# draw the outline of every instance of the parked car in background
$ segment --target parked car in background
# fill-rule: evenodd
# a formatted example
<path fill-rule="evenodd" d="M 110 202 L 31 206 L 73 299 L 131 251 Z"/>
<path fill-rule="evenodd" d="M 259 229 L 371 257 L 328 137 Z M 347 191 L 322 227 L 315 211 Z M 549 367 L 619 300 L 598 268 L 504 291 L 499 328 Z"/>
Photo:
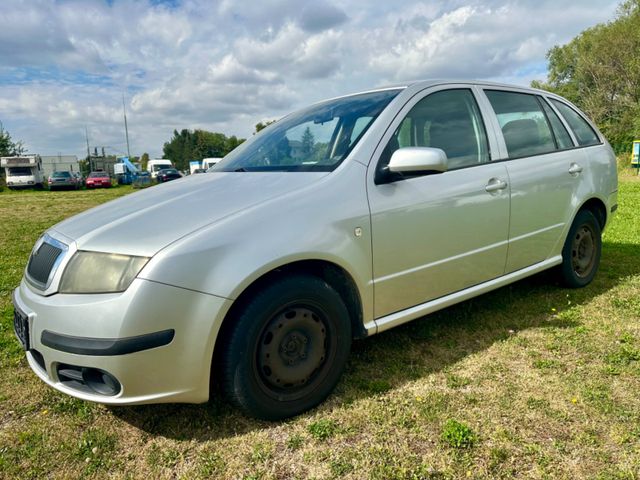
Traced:
<path fill-rule="evenodd" d="M 197 168 L 193 170 L 192 174 L 197 174 L 206 173 L 206 169 L 202 168 Z"/>
<path fill-rule="evenodd" d="M 48 178 L 47 182 L 49 187 L 51 191 L 59 189 L 77 189 L 81 188 L 81 183 L 78 178 L 74 172 L 66 171 L 58 171 L 52 173 Z"/>
<path fill-rule="evenodd" d="M 157 178 L 158 183 L 162 183 L 177 179 L 182 178 L 182 174 L 178 170 L 174 168 L 163 168 L 157 172 Z"/>
<path fill-rule="evenodd" d="M 370 336 L 553 267 L 563 285 L 573 288 L 589 285 L 599 268 L 603 232 L 617 208 L 616 158 L 608 142 L 582 112 L 562 97 L 543 91 L 494 83 L 427 81 L 374 90 L 324 101 L 282 118 L 236 148 L 207 173 L 124 197 L 63 221 L 48 230 L 35 245 L 19 287 L 13 293 L 15 329 L 34 373 L 57 390 L 87 400 L 116 405 L 161 402 L 206 402 L 214 379 L 228 399 L 247 413 L 264 419 L 280 419 L 301 413 L 323 401 L 337 384 L 347 361 L 353 339 Z"/>
<path fill-rule="evenodd" d="M 91 172 L 87 178 L 85 182 L 87 188 L 94 188 L 103 187 L 107 188 L 112 186 L 112 180 L 107 172 Z"/>

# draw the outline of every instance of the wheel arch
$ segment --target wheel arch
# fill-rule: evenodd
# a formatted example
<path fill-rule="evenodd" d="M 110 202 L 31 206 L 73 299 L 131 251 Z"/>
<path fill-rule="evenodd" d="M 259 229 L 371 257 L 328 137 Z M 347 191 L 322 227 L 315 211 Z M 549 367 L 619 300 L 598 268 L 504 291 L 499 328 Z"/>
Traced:
<path fill-rule="evenodd" d="M 284 276 L 292 274 L 304 274 L 316 276 L 324 280 L 337 291 L 344 301 L 349 313 L 353 340 L 367 337 L 367 331 L 364 326 L 362 299 L 356 284 L 352 277 L 345 269 L 334 263 L 324 260 L 300 260 L 281 265 L 263 274 L 251 282 L 234 301 L 224 317 L 215 339 L 212 360 L 213 364 L 220 363 L 223 349 L 223 344 L 234 326 L 234 319 L 239 311 L 253 295 L 259 291 L 266 284 Z M 210 388 L 220 388 L 214 374 L 215 367 L 211 369 Z"/>
<path fill-rule="evenodd" d="M 351 275 L 342 267 L 337 264 L 327 260 L 311 259 L 290 262 L 277 267 L 263 274 L 246 287 L 236 299 L 232 308 L 241 306 L 243 300 L 250 297 L 252 293 L 261 288 L 264 284 L 282 276 L 293 274 L 304 274 L 316 276 L 324 280 L 340 294 L 349 312 L 352 326 L 352 333 L 354 338 L 362 338 L 367 336 L 363 320 L 363 308 L 361 296 L 356 283 Z"/>
<path fill-rule="evenodd" d="M 592 197 L 584 202 L 576 212 L 575 217 L 580 211 L 585 210 L 589 210 L 597 220 L 602 232 L 607 224 L 608 217 L 607 212 L 607 208 L 605 202 L 601 199 L 597 197 Z"/>
<path fill-rule="evenodd" d="M 221 350 L 220 346 L 233 324 L 233 320 L 238 310 L 257 292 L 266 284 L 280 277 L 292 274 L 303 274 L 312 275 L 322 279 L 338 292 L 344 301 L 350 315 L 353 339 L 359 339 L 367 336 L 367 331 L 364 326 L 363 317 L 363 309 L 361 295 L 353 278 L 343 267 L 326 260 L 299 260 L 279 266 L 263 274 L 251 282 L 237 297 L 225 315 L 215 342 L 214 355 Z"/>

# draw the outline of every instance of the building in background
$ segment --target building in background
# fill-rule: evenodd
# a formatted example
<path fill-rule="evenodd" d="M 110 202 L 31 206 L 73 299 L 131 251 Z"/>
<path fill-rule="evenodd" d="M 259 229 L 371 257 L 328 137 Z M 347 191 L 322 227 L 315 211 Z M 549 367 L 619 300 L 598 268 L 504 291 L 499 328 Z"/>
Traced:
<path fill-rule="evenodd" d="M 55 155 L 53 156 L 41 155 L 44 178 L 47 179 L 53 172 L 60 171 L 67 171 L 80 172 L 81 170 L 78 158 L 74 155 Z"/>

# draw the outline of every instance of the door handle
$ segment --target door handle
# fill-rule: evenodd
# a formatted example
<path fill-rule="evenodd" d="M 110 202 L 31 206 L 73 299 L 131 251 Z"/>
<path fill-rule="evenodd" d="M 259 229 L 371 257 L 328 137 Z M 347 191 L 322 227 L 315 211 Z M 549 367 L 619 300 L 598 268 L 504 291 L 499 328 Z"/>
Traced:
<path fill-rule="evenodd" d="M 507 182 L 504 181 L 496 178 L 491 178 L 485 188 L 486 191 L 490 193 L 496 192 L 500 190 L 504 190 L 508 186 Z"/>
<path fill-rule="evenodd" d="M 576 175 L 582 172 L 583 171 L 583 167 L 575 163 L 572 163 L 569 168 L 568 172 L 572 175 Z"/>

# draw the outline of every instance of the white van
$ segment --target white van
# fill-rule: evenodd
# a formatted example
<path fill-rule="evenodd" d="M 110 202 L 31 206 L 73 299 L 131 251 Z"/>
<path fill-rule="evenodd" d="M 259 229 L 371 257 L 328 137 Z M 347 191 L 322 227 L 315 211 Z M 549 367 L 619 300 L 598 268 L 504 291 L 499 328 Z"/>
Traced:
<path fill-rule="evenodd" d="M 154 159 L 148 161 L 147 166 L 147 171 L 150 172 L 152 179 L 156 179 L 158 171 L 164 168 L 169 168 L 173 167 L 171 160 L 167 159 Z"/>

